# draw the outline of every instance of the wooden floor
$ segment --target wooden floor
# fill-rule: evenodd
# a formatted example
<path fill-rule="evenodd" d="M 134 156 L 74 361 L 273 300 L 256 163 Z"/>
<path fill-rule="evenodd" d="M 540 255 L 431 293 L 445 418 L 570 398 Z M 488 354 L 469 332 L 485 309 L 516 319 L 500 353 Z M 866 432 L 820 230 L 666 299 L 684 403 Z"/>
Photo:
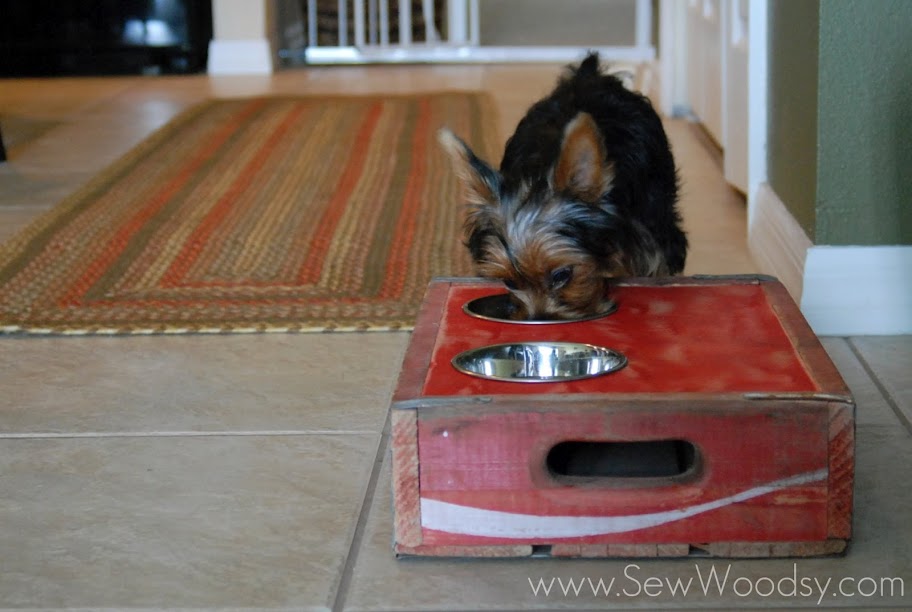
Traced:
<path fill-rule="evenodd" d="M 912 480 L 912 340 L 908 338 L 827 338 L 824 342 L 859 401 L 855 541 L 844 559 L 720 563 L 707 561 L 612 562 L 393 560 L 387 417 L 389 399 L 409 337 L 407 333 L 136 338 L 0 338 L 0 608 L 80 609 L 415 610 L 490 609 L 709 608 L 815 606 L 818 595 L 760 594 L 768 582 L 793 575 L 832 584 L 820 599 L 829 606 L 908 608 L 912 590 L 912 528 L 907 516 L 912 494 L 902 483 Z M 552 65 L 490 66 L 341 67 L 293 70 L 266 77 L 137 77 L 0 81 L 0 124 L 10 160 L 0 166 L 0 240 L 7 239 L 185 108 L 211 97 L 419 92 L 452 89 L 489 91 L 497 102 L 502 142 L 531 103 L 550 89 L 560 68 Z M 687 274 L 756 272 L 747 248 L 745 200 L 723 182 L 719 154 L 698 127 L 681 119 L 665 124 L 681 171 L 683 219 L 692 245 Z M 697 590 L 698 573 L 730 568 L 730 581 L 743 577 L 746 582 L 707 593 Z M 871 597 L 862 577 L 905 579 L 905 595 Z M 695 582 L 688 596 L 665 589 L 653 598 L 642 585 L 649 578 Z M 552 580 L 617 580 L 607 595 L 587 585 L 577 596 Z M 858 591 L 835 592 L 832 585 L 842 578 L 855 578 Z M 742 597 L 748 583 L 759 588 Z M 555 587 L 546 595 L 539 582 Z"/>

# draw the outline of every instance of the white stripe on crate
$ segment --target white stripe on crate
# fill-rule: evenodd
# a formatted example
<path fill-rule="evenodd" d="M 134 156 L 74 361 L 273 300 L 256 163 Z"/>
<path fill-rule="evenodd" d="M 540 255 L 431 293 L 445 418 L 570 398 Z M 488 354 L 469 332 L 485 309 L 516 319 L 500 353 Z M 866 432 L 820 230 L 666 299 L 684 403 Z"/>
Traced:
<path fill-rule="evenodd" d="M 677 521 L 794 486 L 815 482 L 827 478 L 828 470 L 822 469 L 774 481 L 720 499 L 670 511 L 622 516 L 547 516 L 513 513 L 459 505 L 425 498 L 421 498 L 421 524 L 423 528 L 461 535 L 520 539 L 535 538 L 561 538 L 591 536 L 628 532 L 657 526 Z"/>

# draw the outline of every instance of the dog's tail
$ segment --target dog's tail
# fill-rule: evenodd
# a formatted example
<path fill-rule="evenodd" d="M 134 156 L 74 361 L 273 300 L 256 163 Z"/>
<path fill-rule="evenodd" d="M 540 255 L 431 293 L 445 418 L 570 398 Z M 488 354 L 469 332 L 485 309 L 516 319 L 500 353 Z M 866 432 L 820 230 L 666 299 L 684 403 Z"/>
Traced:
<path fill-rule="evenodd" d="M 576 75 L 584 77 L 592 76 L 596 76 L 601 73 L 599 56 L 597 51 L 590 51 L 575 71 Z"/>
<path fill-rule="evenodd" d="M 636 89 L 637 67 L 620 64 L 610 64 L 602 67 L 598 52 L 590 51 L 577 67 L 570 66 L 569 77 L 574 80 L 582 87 L 586 87 L 591 83 L 589 79 L 607 76 L 614 77 L 625 88 L 632 91 Z"/>

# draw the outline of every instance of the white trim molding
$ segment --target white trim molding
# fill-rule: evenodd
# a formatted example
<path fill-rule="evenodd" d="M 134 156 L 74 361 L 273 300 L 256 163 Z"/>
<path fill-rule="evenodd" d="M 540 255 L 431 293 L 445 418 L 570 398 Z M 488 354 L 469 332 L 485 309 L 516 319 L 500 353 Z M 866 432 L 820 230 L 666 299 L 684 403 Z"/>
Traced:
<path fill-rule="evenodd" d="M 272 74 L 274 67 L 271 45 L 266 38 L 260 39 L 214 39 L 210 41 L 208 53 L 208 63 L 207 70 L 209 75 L 233 75 Z"/>
<path fill-rule="evenodd" d="M 768 23 L 768 4 L 766 0 L 752 0 L 748 6 L 749 14 L 748 21 L 748 110 L 747 141 L 748 145 L 747 158 L 747 194 L 755 194 L 762 183 L 768 180 L 767 156 L 768 118 L 768 48 L 769 44 Z M 749 200 L 748 207 L 753 204 Z"/>
<path fill-rule="evenodd" d="M 812 246 L 807 253 L 804 274 L 804 289 L 801 301 L 801 309 L 814 331 L 820 335 L 889 335 L 912 334 L 912 246 Z"/>
<path fill-rule="evenodd" d="M 656 97 L 659 111 L 664 115 L 669 117 L 690 115 L 686 74 L 687 62 L 686 28 L 687 4 L 678 0 L 660 0 L 658 13 L 659 35 L 659 60 L 658 89 Z"/>
<path fill-rule="evenodd" d="M 800 306 L 802 312 L 815 333 L 828 336 L 912 334 L 912 246 L 815 246 L 768 183 L 760 184 L 753 198 L 749 216 L 748 247 L 760 271 L 777 277 Z"/>
<path fill-rule="evenodd" d="M 778 277 L 796 302 L 801 301 L 806 252 L 814 245 L 769 184 L 764 182 L 759 184 L 757 191 L 750 200 L 748 226 L 748 249 L 762 272 Z"/>
<path fill-rule="evenodd" d="M 598 51 L 603 62 L 610 63 L 614 61 L 633 62 L 649 62 L 655 60 L 655 48 L 651 46 L 616 46 L 594 47 L 552 46 L 481 46 L 438 44 L 432 45 L 414 44 L 409 46 L 390 46 L 368 45 L 362 48 L 351 46 L 313 46 L 305 49 L 305 57 L 308 64 L 385 64 L 410 63 L 480 63 L 517 62 L 543 63 L 554 62 L 567 63 L 579 60 L 589 51 Z"/>

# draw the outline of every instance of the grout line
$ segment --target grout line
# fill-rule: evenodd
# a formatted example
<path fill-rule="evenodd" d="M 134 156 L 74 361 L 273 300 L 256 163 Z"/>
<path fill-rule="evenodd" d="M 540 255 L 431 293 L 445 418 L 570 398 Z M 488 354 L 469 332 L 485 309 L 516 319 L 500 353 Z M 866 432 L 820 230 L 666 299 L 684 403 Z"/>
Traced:
<path fill-rule="evenodd" d="M 890 407 L 908 433 L 912 436 L 912 423 L 900 407 L 889 391 L 883 383 L 850 337 L 845 338 L 850 349 L 886 402 Z"/>
<path fill-rule="evenodd" d="M 34 432 L 16 433 L 0 433 L 0 440 L 7 439 L 60 439 L 81 438 L 94 439 L 117 438 L 142 438 L 187 437 L 217 437 L 290 436 L 319 435 L 327 436 L 344 435 L 376 435 L 377 431 L 365 430 L 252 430 L 248 431 L 163 431 L 141 432 Z"/>
<path fill-rule="evenodd" d="M 341 612 L 344 608 L 353 577 L 356 563 L 363 544 L 366 526 L 374 500 L 384 459 L 388 451 L 390 436 L 389 438 L 390 415 L 388 411 L 386 422 L 380 435 L 380 439 L 371 472 L 365 492 L 352 540 L 340 576 L 331 610 L 335 612 Z"/>

